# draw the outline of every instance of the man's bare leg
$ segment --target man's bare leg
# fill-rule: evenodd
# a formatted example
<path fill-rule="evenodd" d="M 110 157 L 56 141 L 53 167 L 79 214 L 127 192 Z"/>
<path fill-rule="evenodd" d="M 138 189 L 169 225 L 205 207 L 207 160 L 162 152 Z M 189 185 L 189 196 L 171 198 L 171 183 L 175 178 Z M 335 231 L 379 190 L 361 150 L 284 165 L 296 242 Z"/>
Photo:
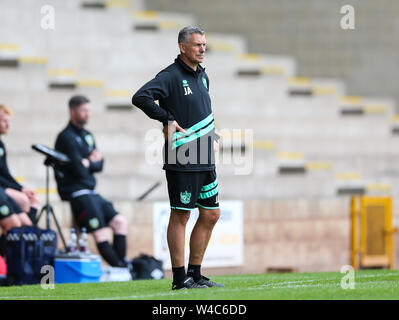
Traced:
<path fill-rule="evenodd" d="M 199 207 L 199 216 L 191 234 L 190 241 L 190 252 L 189 263 L 193 265 L 201 265 L 203 258 L 211 236 L 214 227 L 220 216 L 220 209 L 206 209 Z"/>
<path fill-rule="evenodd" d="M 220 216 L 220 209 L 207 209 L 200 207 L 199 210 L 199 216 L 191 234 L 190 241 L 190 252 L 188 270 L 187 275 L 193 278 L 195 282 L 201 285 L 205 285 L 209 287 L 224 287 L 224 285 L 218 284 L 201 275 L 201 266 L 204 256 L 206 250 L 214 227 Z"/>
<path fill-rule="evenodd" d="M 169 223 L 167 231 L 167 237 L 169 248 L 171 260 L 173 275 L 173 279 L 172 290 L 182 289 L 201 288 L 205 288 L 208 286 L 196 284 L 192 278 L 188 278 L 185 273 L 184 260 L 185 238 L 185 231 L 187 222 L 190 216 L 190 211 L 173 209 L 171 211 Z"/>
<path fill-rule="evenodd" d="M 190 216 L 190 211 L 173 209 L 171 211 L 167 232 L 167 238 L 171 260 L 172 268 L 184 267 L 184 258 L 185 236 L 185 231 L 187 222 Z"/>

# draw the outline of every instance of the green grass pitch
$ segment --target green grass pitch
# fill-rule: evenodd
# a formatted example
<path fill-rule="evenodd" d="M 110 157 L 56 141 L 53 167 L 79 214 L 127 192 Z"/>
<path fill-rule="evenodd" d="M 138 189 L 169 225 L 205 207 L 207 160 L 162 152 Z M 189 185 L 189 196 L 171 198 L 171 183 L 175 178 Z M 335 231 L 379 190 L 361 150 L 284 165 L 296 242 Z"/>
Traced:
<path fill-rule="evenodd" d="M 216 276 L 211 277 L 212 280 L 225 284 L 226 288 L 214 288 L 171 291 L 171 279 L 151 280 L 140 280 L 125 282 L 92 283 L 72 284 L 55 284 L 54 289 L 44 289 L 39 285 L 0 287 L 0 300 L 70 300 L 100 299 L 111 300 L 127 300 L 131 299 L 154 300 L 283 300 L 309 299 L 314 300 L 326 300 L 391 299 L 399 299 L 399 270 L 363 270 L 355 272 L 354 279 L 355 289 L 343 289 L 340 284 L 345 274 L 337 272 L 313 273 L 271 273 L 263 274 Z"/>

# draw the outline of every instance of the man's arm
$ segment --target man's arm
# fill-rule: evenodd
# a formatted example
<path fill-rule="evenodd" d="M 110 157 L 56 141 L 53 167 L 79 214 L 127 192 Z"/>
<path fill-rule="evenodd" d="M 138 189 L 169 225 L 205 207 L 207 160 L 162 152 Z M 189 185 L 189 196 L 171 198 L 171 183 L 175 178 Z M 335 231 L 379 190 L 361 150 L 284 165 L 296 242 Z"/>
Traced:
<path fill-rule="evenodd" d="M 4 188 L 8 188 L 15 189 L 19 191 L 22 191 L 23 188 L 12 176 L 8 177 L 0 176 L 0 186 L 2 186 Z"/>
<path fill-rule="evenodd" d="M 169 112 L 157 105 L 154 101 L 168 97 L 170 93 L 169 86 L 170 81 L 171 81 L 169 72 L 164 71 L 158 74 L 155 78 L 148 82 L 141 88 L 136 92 L 132 98 L 132 104 L 136 106 L 142 110 L 146 115 L 152 119 L 157 120 L 167 125 L 168 121 L 173 121 L 174 119 L 173 115 Z"/>
<path fill-rule="evenodd" d="M 11 174 L 9 170 L 6 158 L 3 158 L 0 173 L 0 185 L 4 188 L 8 188 L 15 189 L 22 192 L 23 186 L 18 183 Z"/>
<path fill-rule="evenodd" d="M 89 156 L 88 161 L 89 159 L 89 170 L 92 172 L 99 172 L 103 170 L 104 159 L 100 152 L 96 149 L 94 149 Z"/>
<path fill-rule="evenodd" d="M 70 161 L 69 163 L 63 165 L 63 167 L 69 171 L 70 173 L 78 178 L 85 178 L 89 176 L 90 172 L 88 168 L 84 164 L 83 159 L 81 155 L 74 137 L 63 135 L 65 136 L 59 137 L 56 142 L 55 149 L 65 154 L 69 157 Z M 89 161 L 88 159 L 85 160 Z"/>

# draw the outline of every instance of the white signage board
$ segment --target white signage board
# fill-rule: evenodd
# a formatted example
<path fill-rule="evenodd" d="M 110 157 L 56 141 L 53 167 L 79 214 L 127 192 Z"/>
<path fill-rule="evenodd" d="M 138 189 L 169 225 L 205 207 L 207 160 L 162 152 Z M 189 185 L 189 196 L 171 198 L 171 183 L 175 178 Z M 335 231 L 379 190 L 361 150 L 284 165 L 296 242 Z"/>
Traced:
<path fill-rule="evenodd" d="M 220 201 L 221 215 L 213 230 L 211 238 L 203 260 L 202 267 L 221 267 L 240 266 L 243 262 L 243 205 L 242 201 L 237 201 Z M 169 250 L 167 240 L 167 227 L 169 222 L 170 210 L 169 202 L 156 202 L 153 206 L 153 229 L 154 257 L 163 261 L 164 265 L 164 269 L 171 270 Z M 191 211 L 190 218 L 187 223 L 186 228 L 185 251 L 185 265 L 187 266 L 189 255 L 189 245 L 190 235 L 199 214 L 198 208 Z"/>

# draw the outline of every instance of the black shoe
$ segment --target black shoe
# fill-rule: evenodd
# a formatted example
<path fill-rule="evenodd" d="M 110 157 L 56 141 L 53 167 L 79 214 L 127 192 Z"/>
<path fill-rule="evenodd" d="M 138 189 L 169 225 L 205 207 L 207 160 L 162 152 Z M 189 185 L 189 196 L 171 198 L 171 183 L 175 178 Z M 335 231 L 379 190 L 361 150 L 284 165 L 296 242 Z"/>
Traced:
<path fill-rule="evenodd" d="M 182 282 L 177 284 L 176 283 L 172 283 L 172 290 L 188 289 L 201 288 L 208 288 L 208 286 L 196 283 L 193 279 L 194 278 L 188 277 Z"/>
<path fill-rule="evenodd" d="M 137 278 L 137 273 L 134 269 L 134 268 L 133 264 L 131 260 L 125 260 L 126 263 L 132 278 L 132 280 L 136 280 L 138 277 Z"/>
<path fill-rule="evenodd" d="M 222 284 L 219 284 L 212 281 L 208 278 L 204 276 L 202 276 L 200 280 L 195 283 L 199 285 L 204 285 L 208 287 L 226 287 Z"/>

